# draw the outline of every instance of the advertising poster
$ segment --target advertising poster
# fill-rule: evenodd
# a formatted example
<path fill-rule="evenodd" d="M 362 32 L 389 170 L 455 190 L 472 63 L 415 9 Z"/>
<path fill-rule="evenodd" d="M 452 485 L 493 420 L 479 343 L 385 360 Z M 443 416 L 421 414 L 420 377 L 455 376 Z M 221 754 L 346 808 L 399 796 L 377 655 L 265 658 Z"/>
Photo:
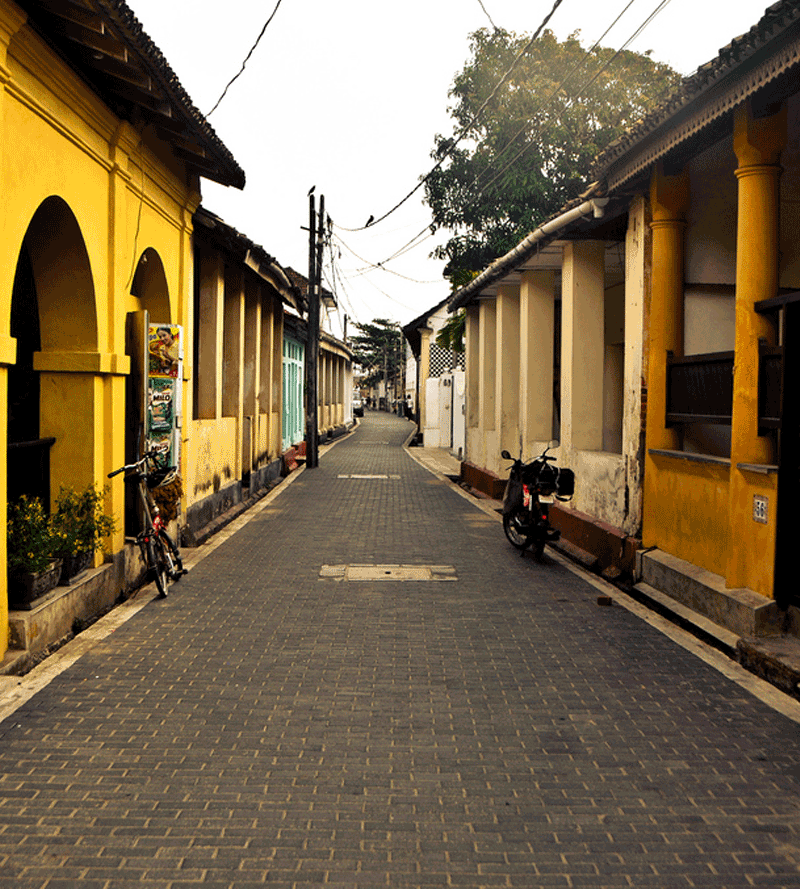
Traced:
<path fill-rule="evenodd" d="M 159 465 L 176 465 L 179 461 L 177 446 L 179 439 L 177 431 L 180 427 L 180 397 L 182 350 L 182 328 L 177 325 L 150 324 L 148 331 L 148 367 L 147 432 L 148 448 L 157 448 L 160 454 Z"/>
<path fill-rule="evenodd" d="M 178 325 L 160 325 L 150 324 L 149 329 L 148 345 L 149 357 L 149 375 L 151 379 L 162 378 L 177 380 L 179 376 L 180 363 L 182 356 L 181 329 Z"/>

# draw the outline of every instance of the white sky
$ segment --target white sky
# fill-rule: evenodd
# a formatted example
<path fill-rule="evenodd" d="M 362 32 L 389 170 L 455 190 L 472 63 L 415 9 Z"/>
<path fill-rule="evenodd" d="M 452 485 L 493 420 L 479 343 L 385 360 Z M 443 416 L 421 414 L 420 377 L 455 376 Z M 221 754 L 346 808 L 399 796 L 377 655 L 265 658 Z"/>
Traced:
<path fill-rule="evenodd" d="M 208 120 L 247 174 L 243 192 L 202 180 L 203 205 L 287 265 L 306 275 L 308 251 L 308 189 L 315 184 L 344 244 L 335 288 L 343 314 L 360 323 L 384 316 L 405 324 L 446 298 L 449 286 L 441 277 L 442 264 L 428 257 L 437 241 L 430 237 L 383 269 L 368 270 L 368 264 L 383 262 L 423 231 L 431 220 L 421 189 L 386 220 L 360 233 L 341 230 L 361 228 L 370 216 L 380 217 L 403 199 L 432 165 L 430 154 L 436 133 L 453 134 L 447 91 L 469 56 L 468 34 L 490 24 L 531 35 L 554 5 L 551 0 L 293 0 L 283 1 L 241 76 Z M 649 0 L 563 0 L 548 26 L 562 39 L 577 29 L 585 46 L 595 43 L 627 5 L 629 9 L 602 43 L 616 48 L 625 43 L 659 4 L 664 9 L 628 48 L 641 52 L 653 50 L 653 56 L 687 75 L 717 55 L 720 49 L 757 22 L 770 0 Z M 200 112 L 207 114 L 240 66 L 278 0 L 126 0 L 147 33 L 155 41 Z"/>

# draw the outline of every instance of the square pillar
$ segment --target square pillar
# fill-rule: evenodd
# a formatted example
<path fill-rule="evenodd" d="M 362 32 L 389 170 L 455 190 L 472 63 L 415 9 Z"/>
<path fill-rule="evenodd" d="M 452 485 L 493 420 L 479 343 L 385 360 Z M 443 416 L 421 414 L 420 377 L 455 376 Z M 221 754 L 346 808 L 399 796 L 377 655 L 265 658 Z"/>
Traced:
<path fill-rule="evenodd" d="M 555 302 L 554 295 L 555 271 L 548 269 L 526 271 L 522 273 L 520 293 L 520 430 L 523 436 L 523 451 L 527 456 L 540 453 L 544 444 L 550 441 L 553 427 L 553 393 Z"/>
<path fill-rule="evenodd" d="M 497 370 L 495 378 L 495 427 L 500 447 L 509 449 L 514 455 L 518 452 L 520 445 L 520 294 L 519 287 L 505 284 L 499 287 L 495 305 L 495 319 Z"/>
<path fill-rule="evenodd" d="M 221 378 L 222 344 L 224 320 L 224 263 L 220 254 L 204 252 L 200 254 L 198 290 L 199 302 L 196 323 L 197 351 L 197 366 L 195 370 L 197 399 L 196 404 L 196 416 L 200 419 L 212 419 L 222 416 L 222 391 Z"/>
<path fill-rule="evenodd" d="M 479 424 L 479 437 L 481 444 L 481 465 L 491 469 L 493 459 L 498 463 L 499 457 L 493 458 L 493 454 L 499 451 L 496 429 L 496 377 L 497 373 L 496 360 L 497 339 L 496 334 L 496 315 L 495 298 L 484 298 L 479 305 L 479 341 L 478 345 L 479 363 L 478 369 L 479 379 L 479 404 L 478 408 Z"/>
<path fill-rule="evenodd" d="M 603 448 L 603 390 L 605 349 L 604 276 L 604 243 L 597 241 L 569 242 L 564 249 L 564 261 L 562 277 L 562 443 L 572 449 L 597 451 Z"/>

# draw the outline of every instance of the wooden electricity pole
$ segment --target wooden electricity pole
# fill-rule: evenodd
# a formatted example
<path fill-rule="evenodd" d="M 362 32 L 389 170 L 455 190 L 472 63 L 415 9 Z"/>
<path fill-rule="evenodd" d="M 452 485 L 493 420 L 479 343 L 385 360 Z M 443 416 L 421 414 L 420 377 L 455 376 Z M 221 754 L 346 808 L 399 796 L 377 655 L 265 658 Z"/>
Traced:
<path fill-rule="evenodd" d="M 313 468 L 318 466 L 318 441 L 319 437 L 318 410 L 318 377 L 320 330 L 321 274 L 324 227 L 324 196 L 320 196 L 320 205 L 318 223 L 315 211 L 315 199 L 313 193 L 309 198 L 308 314 L 305 373 L 306 383 L 306 468 Z"/>

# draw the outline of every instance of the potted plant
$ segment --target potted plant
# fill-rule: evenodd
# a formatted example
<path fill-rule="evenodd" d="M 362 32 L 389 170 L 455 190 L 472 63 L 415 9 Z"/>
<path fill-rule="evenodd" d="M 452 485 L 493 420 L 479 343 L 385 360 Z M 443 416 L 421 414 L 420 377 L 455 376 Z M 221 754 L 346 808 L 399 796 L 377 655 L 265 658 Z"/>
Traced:
<path fill-rule="evenodd" d="M 7 561 L 10 599 L 15 604 L 25 607 L 55 587 L 59 579 L 61 563 L 54 555 L 53 528 L 40 499 L 23 496 L 7 506 Z"/>
<path fill-rule="evenodd" d="M 55 510 L 52 519 L 52 530 L 55 554 L 63 560 L 61 583 L 68 584 L 72 578 L 90 566 L 94 553 L 103 539 L 115 530 L 115 517 L 104 514 L 104 498 L 109 488 L 98 489 L 92 484 L 79 491 L 62 487 L 57 498 Z"/>

